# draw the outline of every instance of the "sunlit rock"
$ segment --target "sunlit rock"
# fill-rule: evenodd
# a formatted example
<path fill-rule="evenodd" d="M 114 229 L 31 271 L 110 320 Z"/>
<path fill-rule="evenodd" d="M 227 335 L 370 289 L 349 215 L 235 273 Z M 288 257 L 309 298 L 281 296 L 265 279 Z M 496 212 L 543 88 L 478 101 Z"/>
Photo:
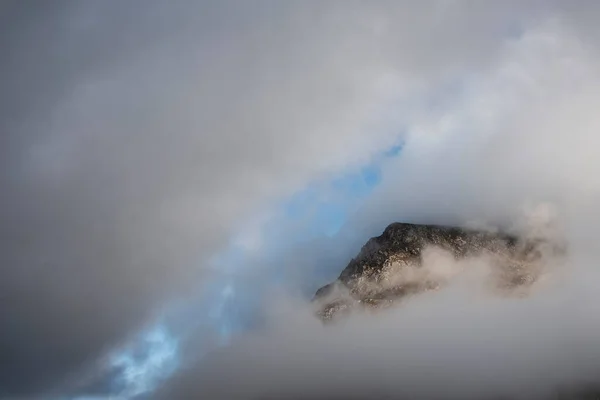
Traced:
<path fill-rule="evenodd" d="M 393 223 L 386 228 L 382 235 L 372 238 L 364 245 L 359 253 L 347 266 L 336 281 L 319 289 L 314 298 L 320 317 L 325 320 L 339 317 L 356 309 L 366 310 L 386 308 L 407 297 L 442 288 L 450 280 L 470 265 L 477 262 L 489 267 L 488 284 L 497 294 L 512 295 L 523 295 L 540 277 L 544 263 L 551 257 L 555 257 L 564 253 L 565 248 L 539 236 L 530 237 L 490 231 L 431 225 L 419 225 L 404 223 Z"/>

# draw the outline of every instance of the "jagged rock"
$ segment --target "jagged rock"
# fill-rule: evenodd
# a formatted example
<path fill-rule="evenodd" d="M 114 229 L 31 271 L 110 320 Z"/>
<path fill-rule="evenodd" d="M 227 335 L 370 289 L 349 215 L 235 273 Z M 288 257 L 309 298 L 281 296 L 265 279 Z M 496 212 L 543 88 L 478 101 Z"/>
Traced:
<path fill-rule="evenodd" d="M 324 320 L 330 320 L 356 308 L 366 309 L 387 307 L 405 297 L 440 288 L 444 284 L 445 278 L 444 274 L 423 268 L 424 260 L 429 252 L 438 251 L 448 259 L 455 261 L 478 257 L 486 257 L 486 261 L 494 266 L 496 287 L 500 289 L 512 290 L 516 288 L 529 286 L 536 281 L 540 270 L 539 265 L 548 243 L 541 239 L 525 239 L 504 233 L 433 225 L 419 225 L 404 223 L 393 223 L 386 228 L 382 235 L 370 239 L 363 247 L 360 252 L 341 273 L 336 281 L 319 289 L 316 293 L 314 300 L 318 306 L 318 314 Z"/>

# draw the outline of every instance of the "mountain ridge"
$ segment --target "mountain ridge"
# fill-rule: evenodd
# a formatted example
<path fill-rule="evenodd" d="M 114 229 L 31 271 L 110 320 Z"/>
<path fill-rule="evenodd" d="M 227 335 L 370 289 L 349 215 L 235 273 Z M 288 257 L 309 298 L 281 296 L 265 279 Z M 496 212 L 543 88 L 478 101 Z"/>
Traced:
<path fill-rule="evenodd" d="M 436 256 L 439 264 L 450 264 L 472 259 L 483 258 L 493 267 L 496 289 L 513 291 L 531 286 L 541 274 L 541 262 L 548 252 L 555 254 L 564 250 L 545 239 L 494 231 L 450 226 L 396 222 L 387 226 L 381 235 L 369 239 L 357 254 L 342 271 L 335 281 L 318 289 L 313 299 L 318 307 L 318 315 L 325 321 L 331 320 L 342 311 L 387 307 L 406 297 L 441 288 L 448 278 L 443 271 L 431 271 L 436 268 L 430 260 Z"/>

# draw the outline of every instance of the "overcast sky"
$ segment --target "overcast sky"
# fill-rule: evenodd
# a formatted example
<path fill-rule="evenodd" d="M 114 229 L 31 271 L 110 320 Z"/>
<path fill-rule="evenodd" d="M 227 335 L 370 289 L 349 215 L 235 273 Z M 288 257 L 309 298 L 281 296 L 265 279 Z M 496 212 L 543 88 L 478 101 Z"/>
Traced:
<path fill-rule="evenodd" d="M 394 221 L 519 226 L 541 203 L 552 209 L 578 256 L 569 264 L 576 282 L 590 282 L 598 259 L 592 236 L 598 220 L 600 97 L 600 4 L 593 1 L 258 1 L 58 0 L 53 2 L 8 0 L 0 3 L 0 398 L 48 398 L 66 393 L 97 374 L 109 356 L 138 338 L 166 307 L 192 297 L 198 309 L 215 307 L 223 292 L 222 273 L 234 264 L 243 270 L 241 283 L 260 282 L 261 294 L 284 282 L 291 294 L 308 292 L 338 274 L 364 241 Z M 559 323 L 549 304 L 568 297 L 574 307 L 591 302 L 577 297 L 583 290 L 573 283 L 567 291 L 523 308 L 509 325 L 539 314 L 541 323 Z M 178 371 L 164 393 L 171 399 L 200 395 L 202 391 Z M 464 320 L 483 325 L 506 310 L 494 303 L 485 317 L 475 308 Z M 590 308 L 568 310 L 570 323 L 593 328 Z M 225 373 L 221 366 L 238 359 L 234 346 L 205 376 Z M 273 348 L 302 339 L 276 330 Z M 307 357 L 289 367 L 290 375 L 321 361 Z M 187 320 L 206 318 L 179 310 L 175 331 Z M 521 358 L 498 366 L 498 372 L 529 365 Z M 539 376 L 569 380 L 568 372 L 539 370 Z M 434 346 L 469 346 L 441 336 Z M 415 323 L 415 333 L 444 327 Z M 491 356 L 514 344 L 502 338 Z M 466 358 L 463 373 L 467 376 L 477 361 Z M 253 371 L 259 383 L 273 368 Z M 315 350 L 331 342 L 329 336 L 315 341 Z M 555 354 L 545 348 L 535 348 L 553 362 Z M 347 361 L 332 356 L 331 370 Z M 405 342 L 415 345 L 421 335 L 414 333 Z M 347 354 L 343 339 L 334 354 Z M 322 338 L 311 324 L 306 335 Z M 240 379 L 249 377 L 239 362 Z M 535 323 L 521 324 L 524 334 Z M 448 366 L 454 353 L 442 357 Z M 205 339 L 199 334 L 193 347 Z"/>

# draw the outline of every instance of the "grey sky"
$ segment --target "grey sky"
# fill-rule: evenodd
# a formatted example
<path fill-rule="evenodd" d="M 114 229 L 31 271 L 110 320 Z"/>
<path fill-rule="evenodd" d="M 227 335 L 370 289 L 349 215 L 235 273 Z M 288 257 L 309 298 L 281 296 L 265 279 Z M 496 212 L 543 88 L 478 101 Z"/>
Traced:
<path fill-rule="evenodd" d="M 399 131 L 408 132 L 408 156 L 389 169 L 396 182 L 383 187 L 355 222 L 356 229 L 369 230 L 387 219 L 408 214 L 428 218 L 470 218 L 471 194 L 489 190 L 489 200 L 479 204 L 476 215 L 506 217 L 520 204 L 519 189 L 534 184 L 533 195 L 577 193 L 577 204 L 565 195 L 559 199 L 571 210 L 584 203 L 591 210 L 599 188 L 590 175 L 598 171 L 593 152 L 597 125 L 598 7 L 595 2 L 487 2 L 229 1 L 219 2 L 138 0 L 66 1 L 6 1 L 0 5 L 0 222 L 0 396 L 54 394 L 86 374 L 107 351 L 127 339 L 164 301 L 195 289 L 206 276 L 205 261 L 220 250 L 242 219 L 311 182 L 367 161 L 370 156 L 394 143 Z M 484 135 L 486 113 L 474 110 L 487 95 L 498 123 L 491 134 L 493 144 L 463 145 Z M 517 76 L 501 74 L 515 64 L 540 80 L 529 86 Z M 398 197 L 399 188 L 418 183 L 427 188 L 414 198 Z M 454 100 L 446 88 L 467 81 L 471 91 Z M 432 202 L 443 195 L 454 200 L 448 210 Z M 391 114 L 398 125 L 375 130 Z M 502 167 L 506 153 L 516 157 L 510 168 Z M 547 168 L 556 179 L 539 183 Z M 440 128 L 441 121 L 453 121 L 458 128 Z M 463 197 L 452 190 L 461 181 Z M 545 149 L 532 159 L 531 148 Z M 570 213 L 578 221 L 584 219 L 580 213 Z"/>

